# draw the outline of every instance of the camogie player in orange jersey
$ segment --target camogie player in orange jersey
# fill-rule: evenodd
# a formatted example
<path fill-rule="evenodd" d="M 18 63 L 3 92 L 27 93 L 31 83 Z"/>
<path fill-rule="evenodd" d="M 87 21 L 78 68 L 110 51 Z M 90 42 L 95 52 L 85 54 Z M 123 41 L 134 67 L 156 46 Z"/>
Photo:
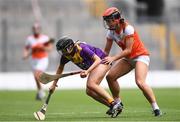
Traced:
<path fill-rule="evenodd" d="M 111 68 L 109 72 L 106 77 L 110 89 L 113 96 L 115 100 L 120 102 L 122 106 L 123 106 L 122 102 L 119 96 L 120 91 L 120 87 L 117 81 L 117 79 L 123 76 L 128 73 L 132 70 L 135 69 L 135 82 L 151 105 L 155 116 L 160 116 L 161 112 L 157 103 L 156 100 L 155 96 L 152 89 L 145 82 L 148 71 L 149 61 L 150 63 L 149 53 L 140 39 L 138 35 L 133 26 L 129 25 L 121 16 L 121 12 L 116 8 L 115 7 L 111 7 L 106 10 L 103 14 L 104 25 L 106 29 L 108 29 L 107 33 L 106 38 L 107 39 L 104 51 L 108 54 L 109 54 L 113 42 L 115 42 L 122 50 L 122 51 L 113 56 L 108 56 L 103 59 L 104 64 L 109 63 L 116 61 L 116 62 Z M 108 110 L 107 113 L 108 115 Z"/>
<path fill-rule="evenodd" d="M 27 38 L 23 53 L 23 59 L 27 59 L 30 55 L 31 57 L 31 65 L 33 72 L 37 87 L 38 91 L 36 98 L 37 100 L 41 100 L 45 97 L 45 93 L 42 89 L 42 87 L 40 83 L 37 79 L 38 73 L 47 69 L 48 65 L 48 50 L 49 52 L 52 48 L 53 39 L 50 39 L 47 35 L 41 34 L 41 28 L 39 24 L 37 23 L 35 23 L 32 28 L 32 30 L 33 34 L 27 37 Z"/>

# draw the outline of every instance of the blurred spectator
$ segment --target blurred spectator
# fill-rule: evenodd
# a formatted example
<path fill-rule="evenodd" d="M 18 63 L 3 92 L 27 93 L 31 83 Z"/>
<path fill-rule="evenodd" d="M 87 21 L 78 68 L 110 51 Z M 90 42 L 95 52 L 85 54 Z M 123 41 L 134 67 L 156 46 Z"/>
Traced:
<path fill-rule="evenodd" d="M 38 73 L 46 70 L 48 66 L 48 53 L 52 48 L 53 39 L 50 39 L 47 35 L 41 34 L 41 26 L 37 23 L 35 23 L 32 28 L 32 30 L 33 34 L 28 36 L 26 41 L 23 53 L 23 59 L 27 59 L 30 55 L 31 57 L 31 65 L 33 72 L 37 87 L 38 91 L 36 96 L 36 100 L 42 100 L 45 96 L 45 92 L 44 92 L 40 83 L 38 80 Z"/>

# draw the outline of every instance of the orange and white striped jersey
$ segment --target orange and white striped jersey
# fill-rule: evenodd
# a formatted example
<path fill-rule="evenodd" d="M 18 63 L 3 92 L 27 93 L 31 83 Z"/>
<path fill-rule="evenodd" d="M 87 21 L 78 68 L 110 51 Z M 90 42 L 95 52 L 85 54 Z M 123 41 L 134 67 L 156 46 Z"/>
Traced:
<path fill-rule="evenodd" d="M 133 45 L 132 50 L 129 56 L 125 58 L 130 58 L 130 59 L 138 57 L 136 56 L 145 55 L 149 55 L 149 54 L 148 50 L 147 50 L 142 42 L 139 37 L 137 32 L 135 31 L 133 26 L 132 26 L 127 23 L 125 23 L 125 25 L 121 27 L 120 32 L 117 32 L 113 30 L 108 30 L 106 37 L 111 40 L 115 41 L 121 48 L 123 51 L 126 47 L 125 42 L 126 42 L 128 38 L 132 37 L 134 38 L 134 42 Z"/>
<path fill-rule="evenodd" d="M 45 49 L 45 42 L 46 44 L 49 40 L 49 37 L 45 35 L 41 34 L 40 34 L 38 38 L 36 38 L 32 35 L 28 36 L 27 40 L 25 45 L 26 47 L 31 49 L 31 52 L 32 58 L 40 59 L 48 56 L 48 54 Z"/>

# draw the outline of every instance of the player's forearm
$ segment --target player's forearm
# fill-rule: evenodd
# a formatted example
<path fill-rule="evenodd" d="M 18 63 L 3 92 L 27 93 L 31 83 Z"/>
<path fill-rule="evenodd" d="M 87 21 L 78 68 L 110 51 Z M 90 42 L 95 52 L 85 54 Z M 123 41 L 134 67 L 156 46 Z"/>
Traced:
<path fill-rule="evenodd" d="M 95 67 L 101 63 L 101 59 L 99 58 L 100 59 L 96 59 L 93 64 L 89 67 L 87 71 L 88 73 L 92 71 Z"/>
<path fill-rule="evenodd" d="M 104 51 L 108 56 L 111 49 L 111 45 L 106 45 L 104 49 Z"/>
<path fill-rule="evenodd" d="M 30 54 L 29 50 L 25 49 L 24 48 L 23 55 L 23 59 L 27 59 L 28 58 Z"/>
<path fill-rule="evenodd" d="M 64 67 L 60 65 L 57 70 L 56 73 L 57 74 L 62 74 Z M 58 79 L 56 79 L 55 81 L 54 79 L 53 85 L 56 85 L 58 81 Z"/>
<path fill-rule="evenodd" d="M 107 38 L 106 44 L 104 50 L 104 51 L 108 56 L 111 49 L 113 41 L 112 40 Z"/>
<path fill-rule="evenodd" d="M 53 48 L 53 44 L 51 43 L 49 44 L 45 46 L 44 45 L 44 50 L 48 52 L 50 52 Z"/>
<path fill-rule="evenodd" d="M 105 48 L 104 51 L 107 55 L 109 55 L 110 49 Z"/>
<path fill-rule="evenodd" d="M 131 52 L 131 50 L 126 49 L 124 50 L 120 53 L 114 56 L 113 57 L 114 61 L 115 61 L 124 57 L 127 57 Z"/>

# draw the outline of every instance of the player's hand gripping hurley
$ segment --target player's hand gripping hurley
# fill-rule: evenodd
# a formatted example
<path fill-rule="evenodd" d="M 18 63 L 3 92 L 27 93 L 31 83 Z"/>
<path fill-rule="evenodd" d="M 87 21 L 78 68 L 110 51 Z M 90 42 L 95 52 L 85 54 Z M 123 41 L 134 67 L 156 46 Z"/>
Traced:
<path fill-rule="evenodd" d="M 81 71 L 76 71 L 78 72 L 74 72 L 62 74 L 51 75 L 43 72 L 39 74 L 39 79 L 41 83 L 46 84 L 54 80 L 65 77 L 81 73 Z M 36 112 L 34 112 L 34 117 L 38 120 L 45 120 L 45 115 L 49 101 L 51 96 L 53 92 L 54 91 L 49 90 L 48 96 L 47 97 L 45 101 L 45 102 L 40 110 Z"/>

